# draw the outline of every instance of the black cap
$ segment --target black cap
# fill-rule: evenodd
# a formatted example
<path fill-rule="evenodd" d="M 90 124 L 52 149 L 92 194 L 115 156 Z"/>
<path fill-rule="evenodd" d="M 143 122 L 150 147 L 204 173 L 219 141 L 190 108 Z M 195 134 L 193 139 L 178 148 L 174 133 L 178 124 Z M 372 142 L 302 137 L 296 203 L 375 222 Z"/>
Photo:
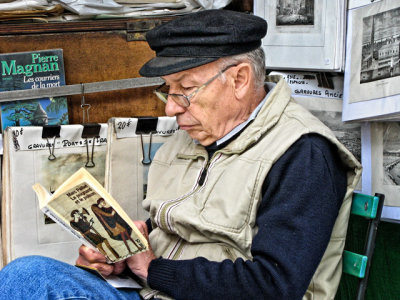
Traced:
<path fill-rule="evenodd" d="M 147 62 L 139 71 L 142 76 L 151 77 L 167 75 L 203 65 L 211 62 L 223 57 L 244 53 L 255 49 L 261 46 L 261 40 L 265 35 L 267 31 L 267 23 L 264 19 L 250 14 L 227 10 L 216 10 L 206 10 L 182 16 L 149 31 L 146 35 L 147 42 L 156 53 L 156 57 Z"/>

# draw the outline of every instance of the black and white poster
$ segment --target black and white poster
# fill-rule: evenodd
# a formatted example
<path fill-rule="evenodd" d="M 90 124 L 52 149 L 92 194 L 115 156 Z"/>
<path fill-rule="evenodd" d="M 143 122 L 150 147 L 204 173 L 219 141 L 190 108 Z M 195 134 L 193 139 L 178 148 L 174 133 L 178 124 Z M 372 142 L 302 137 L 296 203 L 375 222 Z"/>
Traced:
<path fill-rule="evenodd" d="M 355 120 L 366 120 L 377 119 L 383 120 L 392 119 L 397 116 L 400 111 L 400 66 L 399 62 L 400 54 L 400 2 L 393 0 L 386 0 L 349 10 L 347 45 L 347 54 L 346 61 L 343 117 L 344 121 Z"/>
<path fill-rule="evenodd" d="M 274 69 L 342 71 L 344 64 L 344 44 L 345 16 L 346 6 L 345 1 L 333 0 L 274 0 L 270 1 L 254 0 L 254 13 L 263 18 L 268 22 L 268 31 L 266 37 L 262 40 L 262 45 L 266 53 L 266 62 L 267 68 Z"/>

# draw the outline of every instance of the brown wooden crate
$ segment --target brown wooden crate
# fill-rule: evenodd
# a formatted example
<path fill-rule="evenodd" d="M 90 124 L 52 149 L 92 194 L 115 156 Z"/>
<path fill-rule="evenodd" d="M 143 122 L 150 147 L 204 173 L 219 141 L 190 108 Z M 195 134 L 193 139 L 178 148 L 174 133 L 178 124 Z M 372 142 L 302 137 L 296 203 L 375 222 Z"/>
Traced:
<path fill-rule="evenodd" d="M 25 25 L 12 26 L 14 34 L 5 34 L 1 30 L 4 25 L 0 26 L 0 52 L 3 53 L 60 48 L 64 51 L 65 76 L 67 84 L 74 84 L 140 77 L 138 70 L 147 60 L 152 58 L 154 54 L 145 41 L 126 41 L 126 30 L 105 30 L 99 25 L 93 30 L 94 25 L 85 29 L 81 22 L 81 26 L 74 25 L 77 31 L 62 31 L 70 30 L 71 24 L 55 24 L 52 29 L 59 32 L 49 33 L 21 34 L 26 30 L 35 31 L 42 30 L 40 25 L 33 26 Z M 152 92 L 153 88 L 141 88 L 89 94 L 85 94 L 85 102 L 91 104 L 90 115 L 90 122 L 105 122 L 112 117 L 149 116 L 157 116 L 164 115 L 164 104 L 156 99 Z M 82 123 L 81 96 L 68 96 L 70 124 Z M 113 24 L 112 28 L 127 26 L 122 22 L 106 22 L 106 24 Z"/>

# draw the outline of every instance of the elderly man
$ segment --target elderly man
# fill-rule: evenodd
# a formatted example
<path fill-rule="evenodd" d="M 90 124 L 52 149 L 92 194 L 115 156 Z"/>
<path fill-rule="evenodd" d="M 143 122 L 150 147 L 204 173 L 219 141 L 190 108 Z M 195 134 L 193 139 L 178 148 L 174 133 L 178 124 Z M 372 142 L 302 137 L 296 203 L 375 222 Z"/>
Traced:
<path fill-rule="evenodd" d="M 150 213 L 150 221 L 136 223 L 149 239 L 152 250 L 135 255 L 117 264 L 106 264 L 102 254 L 82 246 L 77 263 L 94 267 L 104 274 L 118 274 L 127 268 L 142 279 L 145 286 L 140 292 L 142 298 L 181 299 L 333 299 L 341 274 L 340 263 L 345 237 L 352 192 L 360 176 L 360 165 L 349 152 L 321 122 L 293 101 L 290 89 L 282 78 L 265 76 L 264 55 L 260 46 L 267 29 L 266 21 L 253 15 L 221 10 L 210 10 L 183 16 L 150 31 L 147 35 L 148 44 L 158 55 L 145 64 L 139 72 L 144 76 L 161 76 L 166 83 L 155 90 L 156 95 L 166 103 L 166 114 L 176 117 L 181 130 L 157 152 L 150 169 L 147 195 L 143 205 Z M 71 295 L 88 295 L 105 299 L 120 299 L 137 296 L 134 291 L 117 290 L 98 280 L 72 270 L 71 266 L 41 258 L 25 258 L 14 263 L 14 269 L 25 267 L 30 277 L 38 277 L 47 284 L 39 293 Z M 40 267 L 46 270 L 56 267 L 60 282 L 68 281 L 70 288 L 55 287 L 54 281 L 37 275 L 34 269 L 38 261 L 43 261 Z"/>

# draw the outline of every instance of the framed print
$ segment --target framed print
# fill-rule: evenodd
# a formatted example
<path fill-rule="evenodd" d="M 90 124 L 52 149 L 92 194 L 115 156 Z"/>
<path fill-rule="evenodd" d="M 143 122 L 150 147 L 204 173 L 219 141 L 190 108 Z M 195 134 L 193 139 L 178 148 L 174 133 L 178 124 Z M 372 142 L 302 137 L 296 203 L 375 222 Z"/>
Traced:
<path fill-rule="evenodd" d="M 358 8 L 359 7 L 371 4 L 373 2 L 375 3 L 383 0 L 349 0 L 348 3 L 348 9 Z"/>
<path fill-rule="evenodd" d="M 384 207 L 382 214 L 382 218 L 392 222 L 400 222 L 400 200 L 398 196 L 400 192 L 400 142 L 399 138 L 400 134 L 400 122 L 365 122 L 362 127 L 362 137 L 363 175 L 362 173 L 363 183 L 362 188 L 363 192 L 372 194 L 377 193 L 381 193 L 385 195 Z"/>
<path fill-rule="evenodd" d="M 399 60 L 400 38 L 400 2 L 393 0 L 385 0 L 350 10 L 348 14 L 347 54 L 345 71 L 343 121 L 358 120 L 379 120 L 396 119 L 400 110 L 400 67 Z"/>
<path fill-rule="evenodd" d="M 266 67 L 272 69 L 322 70 L 331 71 L 342 71 L 344 63 L 343 49 L 344 45 L 345 19 L 345 1 L 331 0 L 277 0 L 267 1 L 255 0 L 254 5 L 254 13 L 263 18 L 268 22 L 268 31 L 266 37 L 262 40 L 262 45 L 266 53 Z"/>

